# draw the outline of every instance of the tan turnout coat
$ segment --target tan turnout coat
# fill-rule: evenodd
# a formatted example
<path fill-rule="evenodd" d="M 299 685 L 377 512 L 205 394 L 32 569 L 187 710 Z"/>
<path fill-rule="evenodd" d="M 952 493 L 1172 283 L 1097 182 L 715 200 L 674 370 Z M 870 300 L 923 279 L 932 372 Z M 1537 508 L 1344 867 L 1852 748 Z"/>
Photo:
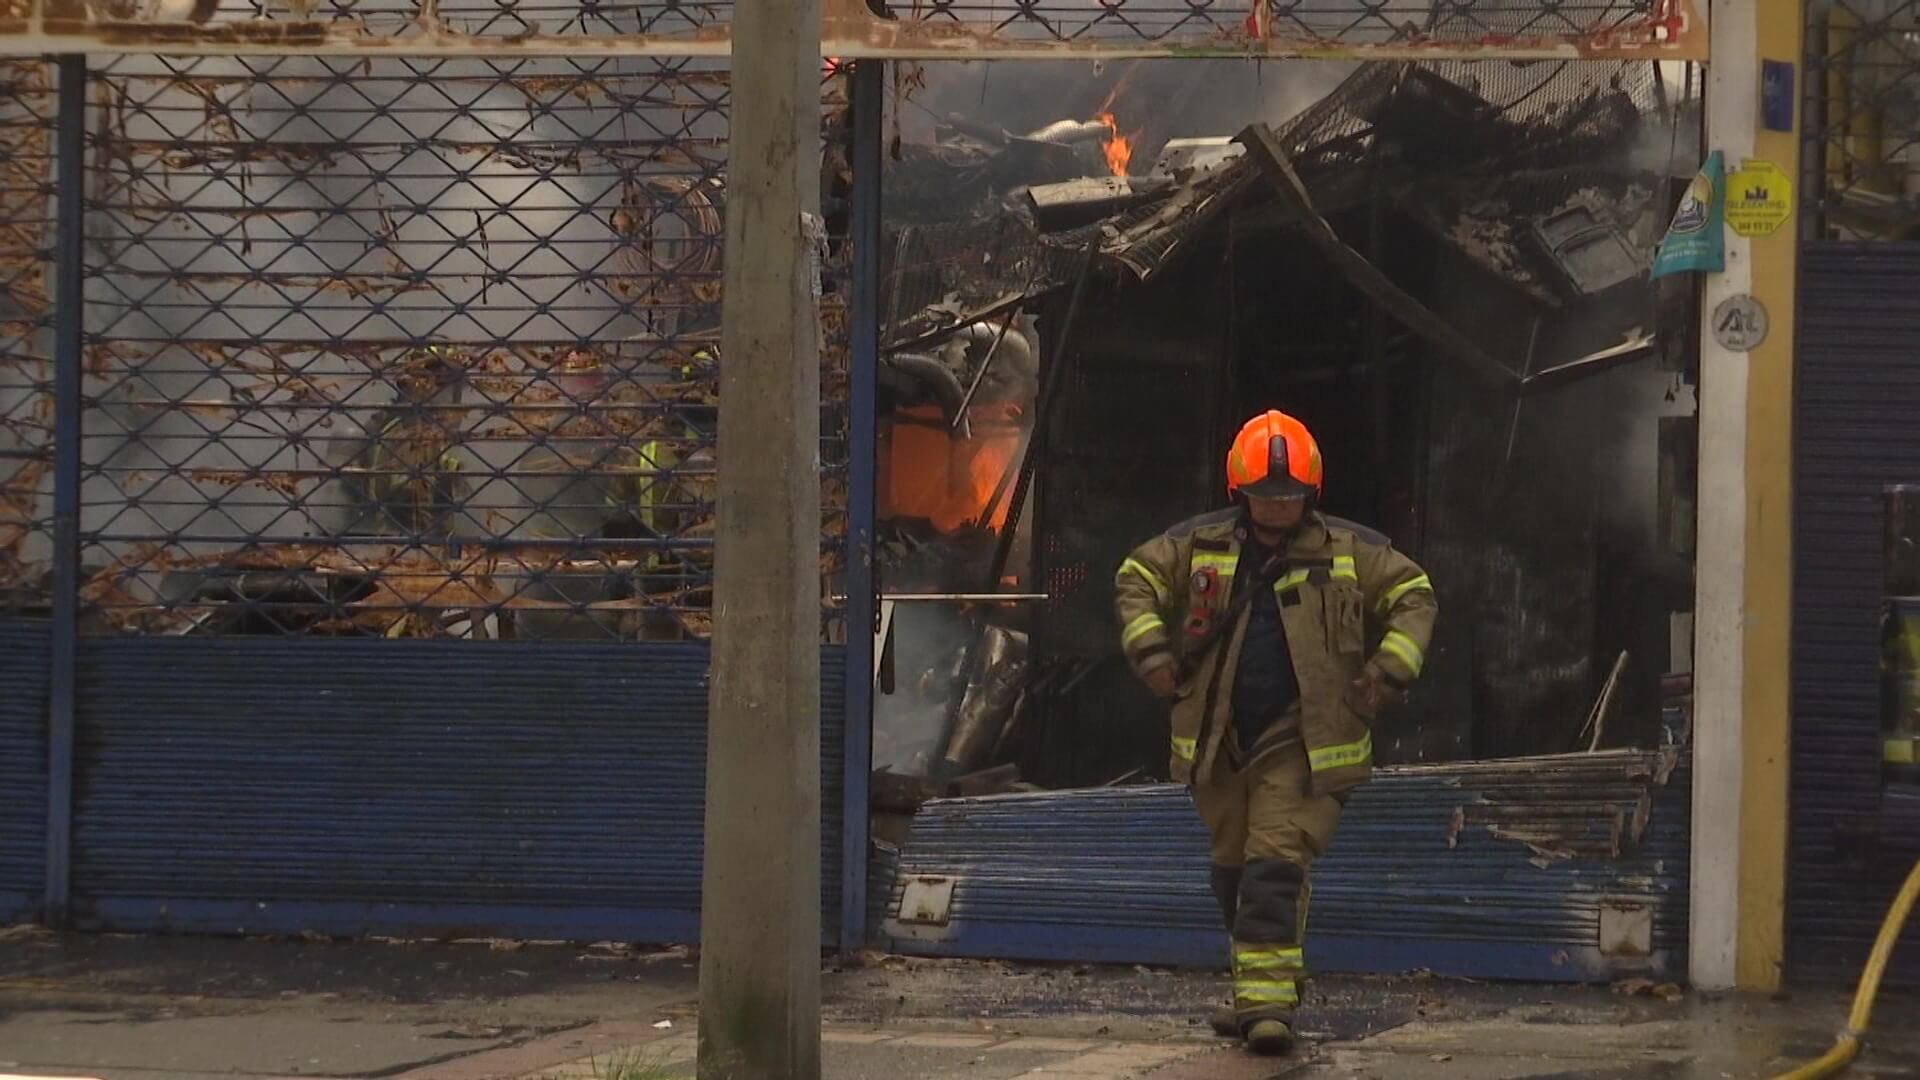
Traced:
<path fill-rule="evenodd" d="M 1404 687 L 1423 669 L 1438 609 L 1428 575 L 1380 534 L 1352 523 L 1311 512 L 1272 571 L 1274 589 L 1300 690 L 1300 726 L 1316 794 L 1337 794 L 1369 779 L 1373 760 L 1370 725 L 1351 684 L 1368 669 Z M 1184 522 L 1136 549 L 1116 572 L 1116 604 L 1125 655 L 1138 675 L 1171 665 L 1179 683 L 1172 711 L 1172 771 L 1180 782 L 1206 782 L 1218 768 L 1243 768 L 1294 736 L 1272 728 L 1253 747 L 1237 747 L 1230 735 L 1232 687 L 1251 604 L 1237 603 L 1236 578 L 1259 574 L 1261 568 L 1239 563 L 1246 530 L 1242 512 L 1235 507 Z"/>

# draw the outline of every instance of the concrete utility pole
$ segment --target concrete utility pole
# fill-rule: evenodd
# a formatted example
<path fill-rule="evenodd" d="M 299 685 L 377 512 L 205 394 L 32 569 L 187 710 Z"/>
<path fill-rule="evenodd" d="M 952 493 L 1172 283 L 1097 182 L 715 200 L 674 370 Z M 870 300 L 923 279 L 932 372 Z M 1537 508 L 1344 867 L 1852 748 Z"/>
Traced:
<path fill-rule="evenodd" d="M 734 6 L 718 445 L 718 495 L 703 888 L 699 1076 L 704 1080 L 816 1080 L 820 1076 L 819 983 L 821 904 L 819 677 L 820 648 L 819 349 L 813 258 L 801 214 L 818 213 L 821 71 L 819 0 L 741 0 Z"/>

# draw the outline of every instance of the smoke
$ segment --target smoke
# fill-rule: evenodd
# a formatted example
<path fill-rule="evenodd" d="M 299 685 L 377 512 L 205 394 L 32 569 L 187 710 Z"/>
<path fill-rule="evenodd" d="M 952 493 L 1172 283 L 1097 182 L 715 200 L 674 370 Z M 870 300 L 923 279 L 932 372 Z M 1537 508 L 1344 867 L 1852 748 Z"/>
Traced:
<path fill-rule="evenodd" d="M 1144 132 L 1149 153 L 1171 138 L 1231 135 L 1254 121 L 1278 127 L 1327 94 L 1358 66 L 1349 62 L 1251 59 L 1181 60 L 1164 59 L 1101 63 L 1066 61 L 999 63 L 979 61 L 925 63 L 925 85 L 909 92 L 898 106 L 898 131 L 906 141 L 932 142 L 935 125 L 953 113 L 1017 133 L 1028 132 L 1060 119 L 1090 119 L 1106 102 L 1123 132 Z"/>
<path fill-rule="evenodd" d="M 892 690 L 875 694 L 872 768 L 906 776 L 927 777 L 945 750 L 954 701 L 962 690 L 966 650 L 979 633 L 966 616 L 947 605 L 909 603 L 896 605 L 891 634 Z"/>

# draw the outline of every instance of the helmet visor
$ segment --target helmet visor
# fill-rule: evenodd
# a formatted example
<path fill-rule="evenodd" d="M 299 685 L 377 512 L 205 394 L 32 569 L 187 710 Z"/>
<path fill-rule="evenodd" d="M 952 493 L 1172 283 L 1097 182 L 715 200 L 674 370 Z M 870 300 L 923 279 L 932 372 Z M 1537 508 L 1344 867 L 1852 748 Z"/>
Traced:
<path fill-rule="evenodd" d="M 1314 488 L 1283 472 L 1270 472 L 1266 477 L 1252 483 L 1240 485 L 1239 491 L 1253 498 L 1275 500 L 1304 498 L 1314 493 Z"/>

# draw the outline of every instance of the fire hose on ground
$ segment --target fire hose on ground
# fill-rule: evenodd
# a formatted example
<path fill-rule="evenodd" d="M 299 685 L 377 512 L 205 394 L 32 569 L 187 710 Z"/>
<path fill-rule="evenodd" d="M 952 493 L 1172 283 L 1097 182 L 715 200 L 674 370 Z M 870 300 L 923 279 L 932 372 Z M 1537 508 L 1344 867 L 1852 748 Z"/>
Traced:
<path fill-rule="evenodd" d="M 1819 1059 L 1777 1076 L 1772 1080 L 1815 1080 L 1836 1075 L 1846 1068 L 1858 1055 L 1882 978 L 1896 942 L 1920 894 L 1920 861 L 1916 861 L 1903 886 L 1890 907 L 1860 978 L 1847 1023 L 1832 1049 Z"/>

